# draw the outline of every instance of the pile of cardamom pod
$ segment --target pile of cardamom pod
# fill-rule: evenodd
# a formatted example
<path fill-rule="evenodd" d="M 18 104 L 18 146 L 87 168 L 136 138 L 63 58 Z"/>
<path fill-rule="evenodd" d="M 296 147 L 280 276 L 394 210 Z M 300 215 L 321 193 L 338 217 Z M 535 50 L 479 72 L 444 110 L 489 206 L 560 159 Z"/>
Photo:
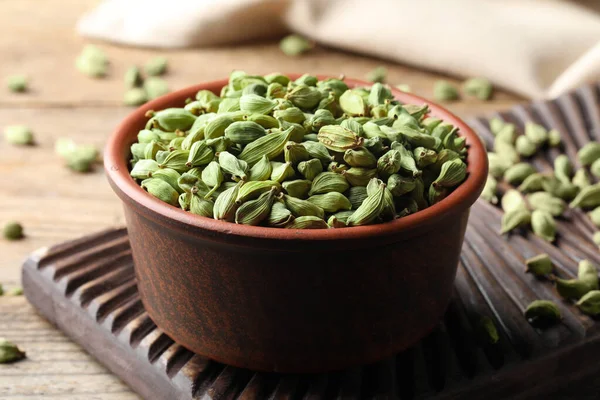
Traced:
<path fill-rule="evenodd" d="M 207 90 L 201 90 L 182 107 L 149 112 L 146 127 L 137 134 L 138 142 L 131 146 L 131 175 L 146 191 L 165 202 L 198 215 L 241 224 L 300 229 L 336 228 L 385 222 L 417 212 L 443 199 L 466 178 L 466 146 L 456 127 L 428 115 L 428 105 L 399 104 L 386 85 L 377 82 L 370 88 L 349 88 L 342 78 L 319 80 L 314 76 L 304 75 L 295 80 L 277 73 L 260 77 L 234 70 L 219 96 Z"/>

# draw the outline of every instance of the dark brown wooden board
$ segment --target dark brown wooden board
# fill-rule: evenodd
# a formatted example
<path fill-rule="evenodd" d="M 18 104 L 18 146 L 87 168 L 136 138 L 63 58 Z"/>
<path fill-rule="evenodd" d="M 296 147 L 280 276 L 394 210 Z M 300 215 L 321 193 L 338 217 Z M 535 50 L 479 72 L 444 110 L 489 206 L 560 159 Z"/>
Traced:
<path fill-rule="evenodd" d="M 203 398 L 226 399 L 322 399 L 394 398 L 407 399 L 600 399 L 600 324 L 582 314 L 570 303 L 563 301 L 549 282 L 540 281 L 524 272 L 524 259 L 542 252 L 551 254 L 560 276 L 575 277 L 579 259 L 587 258 L 600 265 L 600 253 L 591 240 L 594 228 L 583 212 L 571 210 L 558 224 L 559 237 L 554 247 L 530 234 L 503 236 L 498 235 L 501 210 L 480 200 L 472 209 L 455 285 L 455 296 L 443 320 L 435 330 L 410 350 L 376 364 L 328 374 L 305 375 L 257 373 L 220 364 L 194 354 L 174 342 L 155 325 L 145 312 L 137 291 L 127 233 L 124 229 L 113 229 L 47 249 L 41 249 L 30 256 L 23 267 L 23 283 L 26 296 L 39 312 L 130 385 L 137 392 L 147 399 L 190 399 Z M 552 101 L 520 106 L 499 116 L 522 127 L 525 121 L 533 120 L 563 132 L 565 151 L 576 164 L 575 149 L 590 140 L 600 140 L 600 114 L 598 85 L 589 85 Z M 521 315 L 528 303 L 539 298 L 556 300 L 564 316 L 560 325 L 544 331 L 533 329 Z M 480 316 L 489 316 L 500 330 L 500 341 L 495 344 L 483 344 L 475 338 L 474 327 Z M 548 170 L 559 150 L 549 150 L 536 157 L 534 163 L 539 170 Z M 493 141 L 484 118 L 470 122 L 488 144 Z"/>

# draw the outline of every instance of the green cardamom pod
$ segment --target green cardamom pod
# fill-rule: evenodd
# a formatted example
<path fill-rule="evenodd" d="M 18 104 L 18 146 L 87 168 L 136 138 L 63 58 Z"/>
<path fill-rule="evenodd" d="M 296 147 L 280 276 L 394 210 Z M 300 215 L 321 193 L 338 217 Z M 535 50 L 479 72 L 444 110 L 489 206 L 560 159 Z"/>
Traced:
<path fill-rule="evenodd" d="M 287 89 L 283 86 L 287 86 L 287 84 L 283 85 L 277 82 L 272 82 L 268 85 L 267 90 L 266 97 L 269 99 L 283 99 L 287 93 Z"/>
<path fill-rule="evenodd" d="M 320 218 L 324 218 L 324 210 L 320 207 L 306 200 L 304 200 L 288 195 L 283 195 L 283 200 L 286 208 L 290 210 L 295 217 L 308 216 L 315 216 Z"/>
<path fill-rule="evenodd" d="M 269 74 L 268 74 L 264 76 L 265 81 L 269 84 L 270 84 L 274 82 L 278 83 L 283 86 L 287 86 L 291 79 L 287 76 L 277 72 Z"/>
<path fill-rule="evenodd" d="M 557 147 L 561 145 L 562 141 L 562 139 L 561 135 L 559 131 L 555 129 L 551 129 L 548 133 L 548 142 L 549 146 L 553 147 Z"/>
<path fill-rule="evenodd" d="M 347 90 L 340 96 L 339 101 L 340 106 L 344 113 L 350 116 L 362 116 L 367 115 L 367 105 L 365 97 L 358 91 L 354 89 Z"/>
<path fill-rule="evenodd" d="M 236 202 L 240 203 L 244 203 L 250 200 L 255 200 L 262 194 L 269 191 L 274 187 L 280 190 L 282 185 L 279 182 L 268 180 L 264 181 L 251 181 L 246 183 L 240 187 L 236 198 Z"/>
<path fill-rule="evenodd" d="M 123 96 L 123 104 L 127 106 L 140 106 L 148 101 L 148 96 L 145 89 L 141 88 L 131 88 L 126 91 Z"/>
<path fill-rule="evenodd" d="M 600 228 L 600 207 L 596 207 L 591 211 L 587 213 L 588 216 L 592 222 L 595 226 Z"/>
<path fill-rule="evenodd" d="M 526 178 L 536 172 L 533 166 L 529 164 L 524 162 L 520 162 L 511 166 L 505 171 L 504 176 L 504 180 L 513 185 L 522 183 Z"/>
<path fill-rule="evenodd" d="M 381 214 L 385 205 L 386 184 L 382 183 L 377 185 L 377 189 L 367 196 L 367 197 L 357 210 L 347 219 L 346 224 L 349 226 L 357 226 L 370 224 Z"/>
<path fill-rule="evenodd" d="M 401 144 L 396 142 L 392 144 L 392 149 L 399 151 L 401 157 L 400 161 L 401 169 L 407 172 L 412 173 L 413 177 L 421 176 L 422 172 L 417 168 L 416 162 L 412 153 Z"/>
<path fill-rule="evenodd" d="M 213 149 L 209 147 L 205 141 L 200 141 L 193 143 L 189 151 L 188 157 L 186 163 L 186 165 L 188 168 L 201 166 L 209 164 L 213 159 L 214 155 Z"/>
<path fill-rule="evenodd" d="M 366 123 L 362 126 L 364 135 L 367 139 L 371 139 L 379 137 L 380 138 L 386 140 L 388 140 L 388 136 L 381 130 L 380 126 L 370 121 Z"/>
<path fill-rule="evenodd" d="M 582 297 L 576 304 L 576 305 L 581 311 L 587 315 L 596 316 L 600 315 L 600 290 L 592 290 Z"/>
<path fill-rule="evenodd" d="M 368 104 L 374 107 L 375 106 L 382 105 L 389 101 L 393 100 L 393 96 L 390 89 L 386 86 L 380 83 L 375 83 L 371 88 L 368 99 Z"/>
<path fill-rule="evenodd" d="M 451 188 L 461 183 L 465 180 L 466 176 L 466 164 L 462 160 L 458 159 L 453 159 L 453 160 L 445 162 L 442 166 L 440 173 L 436 180 L 431 184 L 436 188 L 442 187 Z"/>
<path fill-rule="evenodd" d="M 245 202 L 237 209 L 235 216 L 235 222 L 239 224 L 252 225 L 258 225 L 269 216 L 275 196 L 278 192 L 278 188 L 274 186 L 267 192 L 261 194 L 258 199 Z"/>
<path fill-rule="evenodd" d="M 544 192 L 537 192 L 526 195 L 527 201 L 533 210 L 543 210 L 548 212 L 553 216 L 557 217 L 563 214 L 567 207 L 565 202 L 562 199 L 555 197 L 548 193 Z"/>
<path fill-rule="evenodd" d="M 350 201 L 351 207 L 353 210 L 357 209 L 368 196 L 366 187 L 362 186 L 354 186 L 349 188 L 348 195 L 348 200 Z"/>
<path fill-rule="evenodd" d="M 493 176 L 489 175 L 487 177 L 486 183 L 480 197 L 486 201 L 492 204 L 498 204 L 497 189 L 497 180 Z M 389 187 L 389 182 L 388 185 Z"/>
<path fill-rule="evenodd" d="M 137 144 L 145 143 L 149 143 L 152 141 L 157 141 L 157 142 L 161 141 L 161 138 L 157 130 L 141 129 L 143 130 L 140 130 L 137 136 L 138 143 Z"/>
<path fill-rule="evenodd" d="M 401 151 L 393 149 L 387 152 L 383 155 L 377 160 L 377 172 L 384 178 L 388 178 L 390 175 L 395 174 L 400 170 L 402 164 L 401 155 Z"/>
<path fill-rule="evenodd" d="M 236 200 L 239 190 L 243 185 L 245 181 L 239 181 L 235 186 L 231 187 L 220 193 L 215 201 L 213 212 L 213 217 L 218 220 L 222 220 L 230 222 L 234 221 L 236 212 L 240 204 Z"/>
<path fill-rule="evenodd" d="M 377 169 L 370 169 L 357 167 L 353 167 L 346 170 L 341 171 L 341 175 L 345 178 L 348 183 L 353 186 L 366 186 L 371 179 L 377 176 Z"/>
<path fill-rule="evenodd" d="M 540 146 L 544 144 L 548 139 L 548 131 L 542 126 L 538 124 L 531 122 L 527 122 L 525 125 L 524 133 L 536 146 Z"/>
<path fill-rule="evenodd" d="M 180 194 L 185 191 L 180 187 L 178 183 L 181 176 L 176 170 L 168 168 L 162 168 L 164 169 L 159 169 L 152 173 L 151 176 L 153 178 L 162 179 L 170 185 Z"/>
<path fill-rule="evenodd" d="M 570 183 L 573 175 L 573 166 L 567 155 L 561 154 L 556 157 L 554 161 L 554 174 L 556 178 L 560 181 L 564 183 Z"/>
<path fill-rule="evenodd" d="M 250 114 L 269 114 L 277 105 L 277 101 L 263 97 L 256 94 L 243 94 L 240 99 L 240 110 L 246 112 Z"/>
<path fill-rule="evenodd" d="M 11 75 L 6 80 L 6 85 L 9 90 L 14 93 L 19 93 L 26 92 L 28 88 L 28 81 L 27 76 L 23 75 Z"/>
<path fill-rule="evenodd" d="M 495 143 L 494 148 L 494 152 L 503 158 L 505 162 L 509 164 L 508 166 L 510 166 L 519 162 L 520 162 L 520 156 L 513 145 L 502 141 Z"/>
<path fill-rule="evenodd" d="M 547 178 L 543 174 L 539 173 L 533 173 L 525 178 L 522 182 L 517 189 L 523 193 L 527 193 L 539 191 L 543 190 L 542 182 Z"/>
<path fill-rule="evenodd" d="M 298 107 L 292 107 L 284 110 L 278 110 L 274 112 L 273 116 L 277 119 L 282 119 L 288 122 L 302 124 L 306 118 L 304 113 Z"/>
<path fill-rule="evenodd" d="M 255 122 L 249 121 L 236 121 L 231 124 L 226 128 L 223 135 L 233 143 L 245 145 L 254 141 L 261 137 L 265 136 L 266 130 L 262 126 Z"/>
<path fill-rule="evenodd" d="M 208 121 L 204 129 L 204 137 L 207 139 L 214 139 L 225 135 L 225 131 L 229 126 L 235 122 L 229 113 L 215 116 L 212 120 Z"/>
<path fill-rule="evenodd" d="M 26 126 L 22 125 L 9 125 L 4 130 L 4 137 L 7 143 L 14 145 L 18 145 L 22 146 L 31 145 L 34 143 L 34 136 L 32 130 Z"/>
<path fill-rule="evenodd" d="M 506 122 L 497 117 L 493 117 L 489 122 L 489 127 L 491 132 L 495 137 L 499 131 L 503 128 L 506 123 Z"/>
<path fill-rule="evenodd" d="M 531 220 L 531 212 L 524 208 L 517 208 L 505 213 L 502 218 L 501 223 L 501 234 L 507 233 L 513 230 L 530 224 Z"/>
<path fill-rule="evenodd" d="M 595 207 L 600 206 L 600 184 L 597 183 L 583 188 L 571 202 L 570 205 L 571 208 L 591 208 Z"/>
<path fill-rule="evenodd" d="M 592 165 L 594 161 L 600 159 L 600 142 L 589 142 L 580 149 L 577 154 L 580 164 L 584 166 L 588 166 Z"/>
<path fill-rule="evenodd" d="M 206 217 L 212 217 L 213 215 L 214 203 L 211 201 L 205 199 L 197 194 L 192 194 L 190 200 L 189 211 L 194 214 Z"/>
<path fill-rule="evenodd" d="M 149 99 L 155 99 L 164 95 L 168 94 L 170 91 L 167 82 L 160 78 L 154 77 L 150 77 L 144 81 L 143 87 L 147 94 Z"/>
<path fill-rule="evenodd" d="M 493 87 L 491 83 L 488 79 L 479 77 L 467 79 L 463 84 L 463 89 L 466 94 L 477 98 L 480 100 L 485 101 L 489 100 L 492 96 L 493 92 Z"/>
<path fill-rule="evenodd" d="M 319 159 L 322 163 L 326 164 L 332 161 L 333 158 L 328 151 L 326 146 L 319 142 L 313 142 L 309 141 L 307 142 L 303 142 L 301 143 L 307 150 L 311 158 Z M 355 146 L 358 147 L 360 146 Z"/>
<path fill-rule="evenodd" d="M 442 142 L 440 139 L 428 134 L 423 133 L 409 126 L 399 124 L 400 120 L 396 120 L 392 128 L 395 129 L 400 133 L 402 138 L 403 138 L 414 147 L 424 147 L 428 149 L 438 150 Z M 390 140 L 397 140 L 389 136 L 389 127 L 382 126 L 381 129 L 387 135 Z M 446 147 L 450 147 L 453 145 L 444 143 Z M 450 136 L 449 136 L 444 140 L 447 141 Z"/>
<path fill-rule="evenodd" d="M 291 196 L 296 197 L 304 200 L 307 196 L 312 184 L 312 182 L 308 180 L 303 180 L 299 179 L 297 180 L 287 181 L 282 183 L 283 189 Z"/>
<path fill-rule="evenodd" d="M 318 175 L 323 171 L 323 166 L 320 160 L 316 159 L 312 159 L 300 162 L 297 167 L 299 173 L 303 175 L 306 180 L 312 181 Z"/>
<path fill-rule="evenodd" d="M 600 246 L 600 230 L 599 232 L 595 232 L 592 237 L 594 243 L 598 246 Z"/>
<path fill-rule="evenodd" d="M 516 127 L 514 124 L 508 123 L 503 125 L 503 126 L 495 135 L 494 143 L 503 142 L 507 143 L 511 145 L 515 145 L 518 138 Z"/>
<path fill-rule="evenodd" d="M 366 79 L 371 82 L 375 82 L 376 85 L 384 82 L 386 78 L 387 73 L 387 69 L 386 68 L 382 66 L 378 66 L 372 70 L 366 75 Z"/>
<path fill-rule="evenodd" d="M 594 161 L 590 167 L 590 171 L 592 175 L 596 177 L 600 177 L 600 159 Z"/>
<path fill-rule="evenodd" d="M 266 96 L 268 85 L 264 82 L 253 82 L 255 83 L 250 83 L 245 86 L 242 90 L 242 96 L 250 94 L 258 95 L 262 97 Z"/>
<path fill-rule="evenodd" d="M 155 76 L 162 75 L 167 71 L 168 65 L 168 61 L 165 57 L 159 56 L 160 57 L 155 57 L 150 60 L 144 65 L 144 69 L 147 74 L 151 76 Z"/>
<path fill-rule="evenodd" d="M 349 168 L 350 167 L 345 164 L 334 161 L 333 161 L 329 163 L 328 164 L 326 170 L 326 171 L 331 172 L 341 173 L 348 170 Z"/>
<path fill-rule="evenodd" d="M 284 158 L 286 162 L 289 162 L 295 165 L 302 161 L 306 161 L 310 159 L 310 155 L 306 147 L 299 143 L 291 141 L 285 144 L 284 151 Z"/>
<path fill-rule="evenodd" d="M 502 178 L 505 172 L 512 164 L 512 162 L 493 152 L 488 152 L 488 156 L 489 172 L 490 175 L 496 178 Z"/>
<path fill-rule="evenodd" d="M 248 165 L 245 161 L 236 157 L 228 152 L 225 151 L 218 154 L 218 162 L 221 167 L 223 171 L 229 174 L 242 180 L 247 180 Z"/>
<path fill-rule="evenodd" d="M 317 133 L 321 127 L 328 125 L 335 125 L 335 119 L 333 115 L 329 110 L 324 109 L 320 109 L 315 111 L 314 115 L 310 118 L 310 124 L 312 128 Z"/>
<path fill-rule="evenodd" d="M 5 364 L 15 362 L 25 358 L 25 353 L 17 346 L 11 342 L 3 338 L 0 338 L 0 364 Z"/>
<path fill-rule="evenodd" d="M 232 112 L 241 111 L 240 108 L 240 98 L 223 98 L 220 102 L 217 111 L 218 114 L 223 114 Z"/>
<path fill-rule="evenodd" d="M 204 183 L 213 189 L 205 195 L 206 198 L 210 197 L 220 186 L 224 182 L 225 178 L 219 163 L 215 161 L 211 161 L 201 173 L 201 178 Z"/>
<path fill-rule="evenodd" d="M 431 185 L 428 190 L 428 201 L 430 205 L 436 204 L 437 203 L 445 198 L 451 192 L 451 188 L 441 187 L 436 187 L 432 185 Z"/>
<path fill-rule="evenodd" d="M 352 205 L 347 197 L 342 194 L 338 192 L 330 192 L 322 194 L 313 195 L 308 198 L 308 201 L 322 208 L 325 212 L 334 213 L 341 210 L 352 210 Z"/>
<path fill-rule="evenodd" d="M 340 97 L 343 93 L 349 89 L 347 85 L 343 80 L 343 78 L 338 79 L 336 78 L 330 78 L 317 82 L 317 87 L 321 90 L 326 93 L 333 93 L 336 99 Z"/>
<path fill-rule="evenodd" d="M 349 188 L 349 184 L 344 175 L 332 172 L 323 172 L 315 177 L 315 178 L 312 182 L 311 188 L 309 192 L 309 196 L 326 193 L 334 191 L 335 192 L 343 193 Z M 349 171 L 343 171 L 346 173 Z"/>
<path fill-rule="evenodd" d="M 268 115 L 260 114 L 251 114 L 246 117 L 246 120 L 250 122 L 254 122 L 261 126 L 265 129 L 270 129 L 279 127 L 279 122 L 273 117 Z"/>
<path fill-rule="evenodd" d="M 291 229 L 328 229 L 329 227 L 326 221 L 318 217 L 312 216 L 302 216 L 294 219 L 290 224 L 285 227 Z"/>
<path fill-rule="evenodd" d="M 189 211 L 190 206 L 191 202 L 192 193 L 188 192 L 184 192 L 179 195 L 178 199 L 178 203 L 181 209 L 186 210 L 184 211 Z"/>
<path fill-rule="evenodd" d="M 303 85 L 298 85 L 291 90 L 285 95 L 285 99 L 289 100 L 295 106 L 301 109 L 308 110 L 315 108 L 319 103 L 323 97 L 323 94 L 319 90 L 314 87 Z"/>
<path fill-rule="evenodd" d="M 344 228 L 348 226 L 344 222 L 334 215 L 332 215 L 328 218 L 327 223 L 327 225 L 331 228 Z"/>
<path fill-rule="evenodd" d="M 435 101 L 442 102 L 449 102 L 457 100 L 459 98 L 459 94 L 458 90 L 454 85 L 447 81 L 443 80 L 439 80 L 434 83 L 433 94 Z"/>
<path fill-rule="evenodd" d="M 578 280 L 586 284 L 593 290 L 598 290 L 598 272 L 597 268 L 593 263 L 588 260 L 584 259 L 579 262 L 578 269 Z"/>
<path fill-rule="evenodd" d="M 23 230 L 23 226 L 17 222 L 12 221 L 5 224 L 3 228 L 3 237 L 6 239 L 11 241 L 20 239 L 24 237 Z M 1 289 L 1 284 L 0 287 Z"/>
<path fill-rule="evenodd" d="M 143 159 L 136 162 L 133 167 L 129 175 L 136 179 L 146 179 L 151 177 L 153 173 L 159 169 L 158 163 L 155 161 L 150 159 L 150 160 Z"/>
<path fill-rule="evenodd" d="M 500 339 L 498 331 L 492 319 L 487 316 L 482 315 L 478 315 L 475 323 L 474 324 L 474 332 L 476 337 L 479 342 L 485 345 L 491 344 L 492 345 L 496 344 Z"/>
<path fill-rule="evenodd" d="M 258 162 L 251 167 L 248 173 L 248 180 L 253 181 L 264 181 L 270 179 L 272 172 L 272 166 L 267 156 L 263 156 Z"/>
<path fill-rule="evenodd" d="M 535 143 L 532 142 L 526 135 L 521 135 L 517 137 L 515 144 L 515 148 L 518 154 L 524 157 L 531 157 L 537 152 L 538 148 Z"/>
<path fill-rule="evenodd" d="M 362 146 L 364 139 L 349 129 L 336 125 L 328 125 L 321 128 L 318 134 L 318 138 L 320 143 L 330 150 L 337 152 L 344 152 L 349 149 L 354 149 Z"/>
<path fill-rule="evenodd" d="M 286 208 L 284 204 L 280 201 L 275 201 L 272 206 L 271 210 L 267 219 L 267 226 L 282 228 L 286 226 L 294 220 L 294 216 L 292 215 L 291 211 Z"/>
<path fill-rule="evenodd" d="M 592 289 L 588 284 L 577 279 L 567 279 L 556 278 L 555 282 L 558 293 L 564 298 L 569 299 L 573 299 L 578 300 Z"/>
<path fill-rule="evenodd" d="M 358 147 L 358 148 L 346 150 L 343 157 L 344 160 L 349 166 L 356 167 L 373 168 L 377 166 L 377 159 L 370 151 L 363 147 Z"/>
<path fill-rule="evenodd" d="M 171 168 L 176 170 L 179 172 L 184 172 L 190 169 L 190 166 L 187 165 L 190 153 L 190 151 L 182 150 L 175 150 L 168 153 L 162 162 L 158 162 L 158 151 L 157 154 L 157 160 L 160 168 Z"/>
<path fill-rule="evenodd" d="M 564 182 L 560 180 L 553 176 L 546 176 L 542 181 L 542 187 L 544 191 L 564 200 L 572 200 L 578 193 L 580 189 L 569 181 Z"/>
<path fill-rule="evenodd" d="M 149 193 L 155 197 L 165 202 L 174 206 L 178 205 L 178 200 L 179 194 L 170 184 L 161 179 L 148 178 L 141 182 L 141 187 Z"/>
<path fill-rule="evenodd" d="M 553 264 L 550 258 L 547 254 L 543 253 L 530 258 L 525 261 L 526 267 L 526 272 L 538 277 L 542 277 L 547 276 L 551 274 L 553 270 Z"/>
<path fill-rule="evenodd" d="M 415 179 L 410 177 L 405 177 L 397 174 L 393 174 L 388 178 L 387 183 L 387 187 L 391 192 L 394 196 L 399 197 L 410 192 L 415 189 L 416 185 Z"/>
<path fill-rule="evenodd" d="M 519 209 L 526 209 L 527 207 L 522 195 L 516 190 L 512 189 L 508 189 L 502 197 L 501 202 L 501 206 L 504 212 L 507 213 L 514 210 Z"/>
<path fill-rule="evenodd" d="M 186 131 L 191 128 L 197 117 L 185 109 L 179 108 L 168 108 L 157 112 L 155 112 L 152 118 L 157 128 L 161 129 L 164 131 L 175 131 L 177 130 Z"/>
<path fill-rule="evenodd" d="M 549 212 L 541 210 L 534 210 L 531 215 L 531 223 L 532 229 L 535 235 L 549 242 L 553 242 L 555 240 L 556 230 L 556 223 L 553 217 Z"/>
<path fill-rule="evenodd" d="M 436 162 L 438 155 L 436 151 L 422 147 L 418 147 L 413 150 L 414 157 L 418 168 L 422 169 Z"/>
<path fill-rule="evenodd" d="M 245 146 L 238 159 L 245 161 L 251 166 L 255 164 L 265 155 L 270 161 L 282 153 L 286 144 L 289 140 L 293 129 L 290 128 L 283 131 L 266 135 Z"/>
<path fill-rule="evenodd" d="M 283 163 L 271 161 L 272 173 L 270 179 L 274 181 L 282 182 L 287 179 L 294 177 L 295 173 L 292 163 L 288 162 Z"/>
<path fill-rule="evenodd" d="M 551 301 L 547 300 L 536 300 L 529 304 L 524 313 L 525 318 L 531 323 L 531 325 L 537 328 L 547 328 L 560 322 L 562 318 L 561 313 L 557 305 Z"/>
<path fill-rule="evenodd" d="M 182 145 L 185 138 L 180 136 L 179 136 L 172 139 L 167 146 L 167 147 L 169 151 L 178 150 L 182 150 Z"/>

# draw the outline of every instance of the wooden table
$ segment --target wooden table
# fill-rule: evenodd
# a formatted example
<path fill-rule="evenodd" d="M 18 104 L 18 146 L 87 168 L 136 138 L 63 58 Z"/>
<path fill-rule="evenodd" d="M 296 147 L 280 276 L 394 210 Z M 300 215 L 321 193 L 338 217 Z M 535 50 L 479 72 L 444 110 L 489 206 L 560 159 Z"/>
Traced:
<path fill-rule="evenodd" d="M 58 137 L 70 137 L 78 142 L 102 146 L 116 125 L 132 109 L 121 106 L 124 71 L 133 64 L 141 64 L 154 55 L 163 54 L 168 57 L 171 70 L 166 79 L 174 90 L 196 82 L 225 77 L 234 68 L 256 73 L 307 71 L 316 73 L 362 77 L 375 66 L 383 65 L 389 69 L 388 80 L 391 84 L 408 83 L 418 95 L 431 96 L 432 84 L 440 75 L 366 57 L 320 48 L 302 58 L 289 58 L 280 53 L 275 41 L 231 47 L 169 51 L 155 51 L 100 44 L 112 61 L 110 74 L 106 79 L 94 80 L 81 75 L 74 67 L 74 60 L 86 41 L 77 35 L 74 28 L 78 16 L 95 5 L 98 0 L 2 0 L 0 4 L 0 79 L 14 73 L 25 73 L 31 77 L 31 91 L 26 94 L 13 94 L 0 86 L 0 131 L 6 124 L 28 124 L 36 133 L 37 147 L 17 148 L 0 141 L 0 224 L 12 219 L 23 223 L 27 236 L 24 241 L 10 242 L 0 239 L 0 283 L 9 288 L 19 284 L 22 260 L 33 250 L 108 227 L 124 224 L 120 203 L 111 190 L 100 167 L 90 174 L 75 174 L 63 166 L 52 149 Z M 0 335 L 18 343 L 28 354 L 27 360 L 11 365 L 0 365 L 0 398 L 21 399 L 45 398 L 76 399 L 138 399 L 123 383 L 37 314 L 24 297 L 0 297 Z M 501 91 L 488 104 L 470 100 L 453 103 L 447 107 L 464 117 L 506 108 L 524 100 Z"/>

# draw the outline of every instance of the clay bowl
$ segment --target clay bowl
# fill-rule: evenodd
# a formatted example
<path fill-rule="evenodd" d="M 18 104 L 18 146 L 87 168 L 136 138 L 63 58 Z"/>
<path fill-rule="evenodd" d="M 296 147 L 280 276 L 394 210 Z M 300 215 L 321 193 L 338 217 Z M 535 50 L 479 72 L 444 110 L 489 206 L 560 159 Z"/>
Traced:
<path fill-rule="evenodd" d="M 131 113 L 110 137 L 105 153 L 105 168 L 111 185 L 123 202 L 140 295 L 146 310 L 157 326 L 178 343 L 199 354 L 229 365 L 263 371 L 294 372 L 323 372 L 381 360 L 411 346 L 428 333 L 439 321 L 449 303 L 470 207 L 479 196 L 487 177 L 487 157 L 480 139 L 465 123 L 441 107 L 414 95 L 395 90 L 394 94 L 401 102 L 430 105 L 432 115 L 458 126 L 468 145 L 468 179 L 444 200 L 420 212 L 385 224 L 329 230 L 294 230 L 238 225 L 197 216 L 162 202 L 142 190 L 128 175 L 129 148 L 146 122 L 145 111 L 182 105 L 200 89 L 208 89 L 218 94 L 226 79 L 197 85 L 156 99 Z M 366 82 L 347 79 L 349 86 L 368 86 Z"/>

